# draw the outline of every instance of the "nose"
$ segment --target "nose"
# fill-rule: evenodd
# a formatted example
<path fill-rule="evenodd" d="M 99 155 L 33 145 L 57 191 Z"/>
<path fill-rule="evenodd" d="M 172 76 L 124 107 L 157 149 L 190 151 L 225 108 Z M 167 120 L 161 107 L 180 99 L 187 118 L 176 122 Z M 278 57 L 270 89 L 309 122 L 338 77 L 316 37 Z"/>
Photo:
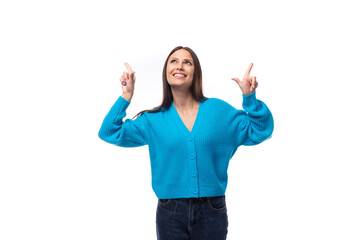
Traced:
<path fill-rule="evenodd" d="M 176 67 L 177 70 L 183 70 L 183 64 L 180 62 L 179 62 Z"/>

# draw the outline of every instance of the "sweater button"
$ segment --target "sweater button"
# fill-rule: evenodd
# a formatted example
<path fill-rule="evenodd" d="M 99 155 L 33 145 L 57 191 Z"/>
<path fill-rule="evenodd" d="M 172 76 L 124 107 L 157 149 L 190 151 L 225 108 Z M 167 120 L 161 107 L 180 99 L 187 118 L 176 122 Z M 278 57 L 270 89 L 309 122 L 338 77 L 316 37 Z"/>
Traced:
<path fill-rule="evenodd" d="M 190 156 L 191 159 L 195 159 L 195 153 L 191 153 Z"/>
<path fill-rule="evenodd" d="M 192 173 L 193 178 L 194 177 L 198 176 L 197 175 L 197 174 L 194 170 Z"/>
<path fill-rule="evenodd" d="M 194 194 L 197 194 L 198 193 L 198 189 L 196 188 L 194 188 L 193 191 Z"/>
<path fill-rule="evenodd" d="M 193 139 L 194 138 L 190 137 L 189 136 L 188 141 L 192 141 Z"/>

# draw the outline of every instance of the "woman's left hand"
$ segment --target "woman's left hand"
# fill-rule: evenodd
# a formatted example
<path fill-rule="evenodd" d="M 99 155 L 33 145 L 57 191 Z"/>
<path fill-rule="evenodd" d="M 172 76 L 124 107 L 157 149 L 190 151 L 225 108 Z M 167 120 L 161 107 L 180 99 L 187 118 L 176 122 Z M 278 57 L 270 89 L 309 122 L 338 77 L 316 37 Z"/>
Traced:
<path fill-rule="evenodd" d="M 254 63 L 250 63 L 250 64 L 242 80 L 242 81 L 239 79 L 234 77 L 232 80 L 236 81 L 245 96 L 246 96 L 254 92 L 255 92 L 255 90 L 258 86 L 258 84 L 255 76 L 250 76 L 250 72 L 252 68 L 253 64 Z"/>

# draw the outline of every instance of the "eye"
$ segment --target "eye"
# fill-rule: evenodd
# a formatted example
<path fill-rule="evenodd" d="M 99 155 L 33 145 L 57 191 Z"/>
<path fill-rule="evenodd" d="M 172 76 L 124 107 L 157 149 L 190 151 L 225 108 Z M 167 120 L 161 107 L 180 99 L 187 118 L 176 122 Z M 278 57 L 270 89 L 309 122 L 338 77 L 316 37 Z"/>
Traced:
<path fill-rule="evenodd" d="M 189 65 L 191 65 L 193 64 L 189 61 L 184 62 Z"/>
<path fill-rule="evenodd" d="M 177 61 L 174 59 L 175 60 L 171 60 L 170 63 L 173 63 Z"/>

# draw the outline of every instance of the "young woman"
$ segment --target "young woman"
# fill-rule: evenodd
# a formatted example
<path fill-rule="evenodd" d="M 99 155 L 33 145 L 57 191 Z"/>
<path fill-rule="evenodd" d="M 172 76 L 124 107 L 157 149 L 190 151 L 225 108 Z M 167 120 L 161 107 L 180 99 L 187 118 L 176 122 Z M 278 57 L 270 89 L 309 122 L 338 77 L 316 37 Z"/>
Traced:
<path fill-rule="evenodd" d="M 255 76 L 249 76 L 253 65 L 251 62 L 242 80 L 232 78 L 239 86 L 242 92 L 244 110 L 236 109 L 221 99 L 204 97 L 202 90 L 202 73 L 200 63 L 195 53 L 190 48 L 179 46 L 172 50 L 166 60 L 163 70 L 163 102 L 154 109 L 141 111 L 135 120 L 129 119 L 123 120 L 134 93 L 135 73 L 127 63 L 125 63 L 128 72 L 124 72 L 120 79 L 123 92 L 105 117 L 98 136 L 105 141 L 123 147 L 134 147 L 148 145 L 150 154 L 152 181 L 152 187 L 159 200 L 156 215 L 156 229 L 158 239 L 165 240 L 200 239 L 215 240 L 226 239 L 228 226 L 228 220 L 225 196 L 228 163 L 240 145 L 256 145 L 271 137 L 273 129 L 273 117 L 267 106 L 254 95 L 258 84 Z"/>

